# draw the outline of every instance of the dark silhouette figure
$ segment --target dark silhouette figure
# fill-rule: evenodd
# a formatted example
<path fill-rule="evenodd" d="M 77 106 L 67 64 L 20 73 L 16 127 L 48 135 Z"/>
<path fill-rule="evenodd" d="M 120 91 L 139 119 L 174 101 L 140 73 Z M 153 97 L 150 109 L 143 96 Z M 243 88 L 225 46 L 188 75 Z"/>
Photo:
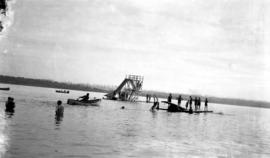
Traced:
<path fill-rule="evenodd" d="M 186 103 L 185 107 L 186 105 L 186 109 L 188 109 L 188 105 L 189 101 L 187 99 Z"/>
<path fill-rule="evenodd" d="M 197 97 L 194 98 L 194 103 L 195 111 L 197 111 L 197 107 L 198 103 Z"/>
<path fill-rule="evenodd" d="M 55 121 L 56 125 L 59 125 L 61 122 L 63 118 L 64 114 L 64 108 L 62 104 L 62 101 L 58 100 L 57 103 L 57 105 L 55 111 Z"/>
<path fill-rule="evenodd" d="M 158 102 L 158 97 L 157 99 L 156 95 L 153 95 L 153 98 L 154 102 Z"/>
<path fill-rule="evenodd" d="M 200 111 L 201 102 L 201 98 L 199 96 L 198 103 L 198 108 Z"/>
<path fill-rule="evenodd" d="M 192 104 L 193 100 L 191 96 L 189 98 L 190 109 L 192 109 Z"/>
<path fill-rule="evenodd" d="M 15 112 L 14 108 L 15 110 L 15 105 L 14 98 L 10 97 L 8 97 L 8 100 L 7 100 L 5 105 L 6 107 L 5 111 L 7 112 L 14 113 Z"/>
<path fill-rule="evenodd" d="M 178 97 L 178 106 L 180 106 L 181 105 L 182 97 L 180 94 Z"/>
<path fill-rule="evenodd" d="M 112 100 L 117 100 L 117 97 L 115 97 L 116 93 L 114 90 Z"/>
<path fill-rule="evenodd" d="M 88 101 L 89 99 L 89 93 L 88 93 L 85 95 L 78 98 L 81 98 L 80 102 L 81 101 Z"/>
<path fill-rule="evenodd" d="M 152 108 L 151 106 L 151 110 L 158 109 L 159 109 L 159 103 L 158 99 L 154 94 L 153 96 L 154 102 Z"/>
<path fill-rule="evenodd" d="M 205 101 L 205 105 L 204 110 L 207 111 L 208 109 L 208 99 L 206 97 Z"/>
<path fill-rule="evenodd" d="M 190 102 L 189 113 L 192 114 L 193 113 L 192 104 L 192 97 L 190 95 L 189 104 Z"/>
<path fill-rule="evenodd" d="M 154 102 L 152 107 L 151 108 L 152 111 L 156 109 L 158 110 L 159 108 L 159 102 L 157 101 L 158 102 Z"/>
<path fill-rule="evenodd" d="M 170 93 L 167 99 L 168 102 L 171 102 L 172 98 L 172 97 L 171 93 Z"/>

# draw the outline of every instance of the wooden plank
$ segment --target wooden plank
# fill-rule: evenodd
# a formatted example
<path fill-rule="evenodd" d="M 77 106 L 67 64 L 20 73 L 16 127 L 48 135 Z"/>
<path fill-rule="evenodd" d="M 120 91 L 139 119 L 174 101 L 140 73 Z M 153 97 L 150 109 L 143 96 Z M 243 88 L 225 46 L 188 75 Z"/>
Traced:
<path fill-rule="evenodd" d="M 213 111 L 193 111 L 193 113 L 213 113 Z"/>
<path fill-rule="evenodd" d="M 170 106 L 170 105 L 178 107 L 180 110 L 181 111 L 186 111 L 186 109 L 180 106 L 179 106 L 176 104 L 170 102 L 164 101 L 160 101 L 167 104 Z"/>

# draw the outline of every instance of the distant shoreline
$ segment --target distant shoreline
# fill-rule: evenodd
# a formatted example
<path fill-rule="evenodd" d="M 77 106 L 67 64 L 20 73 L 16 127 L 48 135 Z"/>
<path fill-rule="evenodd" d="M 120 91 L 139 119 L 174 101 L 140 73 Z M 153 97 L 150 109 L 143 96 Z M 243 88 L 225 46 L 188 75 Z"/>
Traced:
<path fill-rule="evenodd" d="M 117 87 L 115 86 L 110 86 L 112 87 L 106 86 L 97 85 L 83 84 L 79 84 L 68 82 L 59 82 L 51 80 L 40 79 L 36 79 L 20 77 L 6 76 L 0 75 L 0 83 L 12 84 L 17 85 L 21 85 L 39 87 L 43 87 L 59 89 L 77 90 L 86 91 L 91 91 L 95 92 L 108 93 L 112 91 Z M 222 98 L 210 96 L 204 96 L 188 94 L 181 94 L 183 99 L 187 100 L 190 95 L 192 96 L 201 97 L 203 102 L 205 97 L 207 97 L 210 103 L 227 104 L 231 105 L 244 106 L 253 107 L 266 108 L 270 108 L 270 103 L 268 102 L 260 101 L 248 100 L 229 98 Z M 142 91 L 140 96 L 144 96 L 147 94 L 155 95 L 160 98 L 167 98 L 168 94 L 168 93 L 164 92 L 152 91 L 151 91 L 146 90 Z M 176 99 L 179 94 L 177 93 L 173 93 L 173 99 Z"/>
<path fill-rule="evenodd" d="M 79 90 L 84 91 L 88 91 L 101 92 L 106 93 L 110 91 L 109 89 L 107 90 L 106 90 L 105 86 L 95 85 L 81 84 L 77 84 L 66 82 L 59 82 L 51 80 L 40 79 L 36 79 L 20 77 L 6 76 L 0 75 L 0 83 L 4 83 L 18 85 L 22 85 L 38 87 L 43 87 L 60 89 Z"/>

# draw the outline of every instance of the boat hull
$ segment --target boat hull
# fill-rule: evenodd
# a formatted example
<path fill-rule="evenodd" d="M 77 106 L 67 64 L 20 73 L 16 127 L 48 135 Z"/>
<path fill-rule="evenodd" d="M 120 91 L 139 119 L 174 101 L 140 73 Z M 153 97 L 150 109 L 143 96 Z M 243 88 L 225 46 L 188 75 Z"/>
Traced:
<path fill-rule="evenodd" d="M 8 87 L 6 88 L 0 88 L 0 90 L 6 90 L 7 91 L 11 89 Z"/>
<path fill-rule="evenodd" d="M 93 99 L 86 101 L 80 101 L 73 99 L 68 99 L 67 102 L 67 104 L 72 105 L 76 105 L 91 106 L 98 106 L 101 101 L 101 99 Z"/>

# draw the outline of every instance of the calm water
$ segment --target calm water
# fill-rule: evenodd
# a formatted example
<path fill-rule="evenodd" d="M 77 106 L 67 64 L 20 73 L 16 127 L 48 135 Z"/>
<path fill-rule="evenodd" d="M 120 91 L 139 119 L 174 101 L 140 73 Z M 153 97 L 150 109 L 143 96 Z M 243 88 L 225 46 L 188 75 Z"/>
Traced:
<path fill-rule="evenodd" d="M 217 114 L 195 114 L 191 115 L 182 113 L 168 113 L 164 111 L 152 112 L 149 111 L 151 104 L 141 103 L 131 103 L 103 100 L 99 107 L 72 106 L 65 104 L 64 117 L 60 120 L 55 120 L 55 105 L 58 98 L 65 103 L 68 98 L 75 98 L 84 94 L 86 92 L 78 91 L 73 91 L 69 94 L 54 93 L 56 89 L 0 84 L 1 87 L 10 87 L 11 91 L 0 91 L 0 152 L 2 157 L 48 158 L 49 157 L 134 157 L 270 157 L 270 109 L 264 109 L 224 105 L 210 104 L 209 109 L 214 110 Z M 9 95 L 15 98 L 16 106 L 14 115 L 9 115 L 4 112 L 4 103 Z M 92 96 L 99 97 L 104 95 L 100 93 L 91 93 Z M 127 108 L 122 110 L 120 106 L 124 106 Z"/>

